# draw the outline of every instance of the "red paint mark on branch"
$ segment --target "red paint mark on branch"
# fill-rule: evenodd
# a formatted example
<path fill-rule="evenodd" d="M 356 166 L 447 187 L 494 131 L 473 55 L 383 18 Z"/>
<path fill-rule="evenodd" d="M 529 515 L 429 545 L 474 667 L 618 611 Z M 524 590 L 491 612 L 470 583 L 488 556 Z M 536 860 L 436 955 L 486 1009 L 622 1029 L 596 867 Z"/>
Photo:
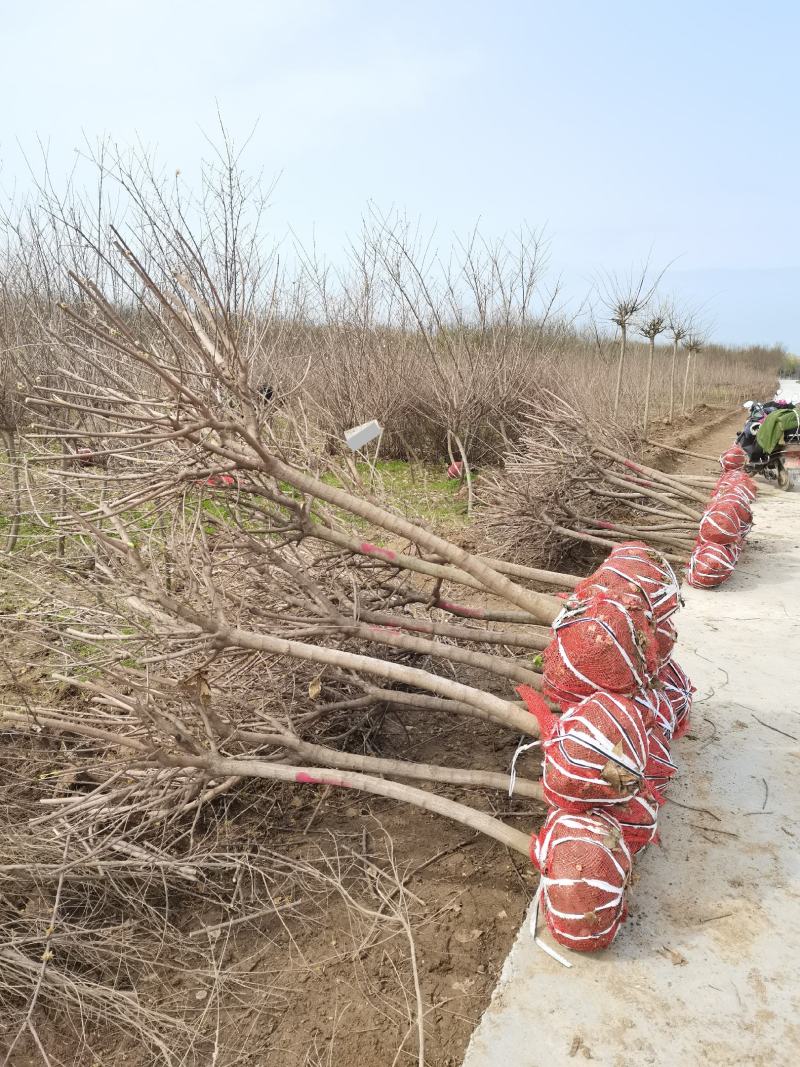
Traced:
<path fill-rule="evenodd" d="M 643 473 L 643 469 L 640 465 L 633 461 L 628 459 L 624 459 L 623 464 L 630 469 Z"/>
<path fill-rule="evenodd" d="M 321 776 L 314 776 L 305 771 L 300 771 L 295 776 L 295 781 L 302 784 L 326 785 L 347 788 L 352 788 L 348 782 L 325 775 Z"/>
<path fill-rule="evenodd" d="M 484 618 L 485 612 L 482 608 L 459 605 L 445 600 L 436 600 L 435 606 L 450 613 L 466 617 L 479 619 Z"/>
<path fill-rule="evenodd" d="M 394 551 L 368 542 L 360 543 L 359 551 L 366 555 L 374 556 L 385 559 L 387 561 L 392 562 L 396 560 L 398 554 Z"/>

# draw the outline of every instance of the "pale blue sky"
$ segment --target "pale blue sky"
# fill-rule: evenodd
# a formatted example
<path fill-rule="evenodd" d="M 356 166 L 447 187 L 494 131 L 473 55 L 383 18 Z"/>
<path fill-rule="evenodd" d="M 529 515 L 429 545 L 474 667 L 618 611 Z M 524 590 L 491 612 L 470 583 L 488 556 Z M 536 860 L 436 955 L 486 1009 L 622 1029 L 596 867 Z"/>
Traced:
<path fill-rule="evenodd" d="M 162 161 L 190 176 L 214 128 L 217 101 L 227 125 L 239 139 L 258 123 L 245 160 L 250 168 L 279 179 L 270 218 L 278 237 L 290 226 L 334 257 L 370 200 L 436 227 L 441 244 L 478 221 L 489 235 L 503 235 L 526 223 L 549 234 L 553 269 L 577 301 L 601 270 L 625 271 L 648 256 L 658 267 L 674 260 L 665 285 L 704 305 L 719 341 L 783 343 L 800 353 L 800 240 L 797 57 L 800 50 L 800 6 L 787 0 L 559 0 L 524 2 L 308 0 L 137 0 L 124 4 L 111 0 L 36 0 L 5 6 L 2 22 L 0 179 L 7 190 L 28 183 L 20 147 L 35 156 L 37 137 L 49 145 L 51 172 L 66 171 L 82 138 L 108 133 L 118 141 L 157 145 Z"/>

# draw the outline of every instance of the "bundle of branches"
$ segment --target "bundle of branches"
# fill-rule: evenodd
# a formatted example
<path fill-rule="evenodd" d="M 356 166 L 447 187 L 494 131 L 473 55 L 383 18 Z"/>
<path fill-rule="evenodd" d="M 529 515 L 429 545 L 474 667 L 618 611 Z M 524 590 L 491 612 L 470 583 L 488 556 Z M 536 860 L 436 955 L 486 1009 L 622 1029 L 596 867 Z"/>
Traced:
<path fill-rule="evenodd" d="M 204 818 L 185 819 L 179 808 L 149 817 L 149 840 L 131 841 L 131 815 L 120 805 L 104 818 L 91 789 L 99 771 L 88 744 L 65 751 L 63 745 L 40 736 L 27 747 L 4 745 L 4 764 L 11 769 L 0 792 L 5 828 L 0 843 L 0 997 L 3 1007 L 0 1040 L 7 1063 L 80 1064 L 122 1059 L 169 1065 L 245 1062 L 256 1048 L 267 1054 L 265 1038 L 299 995 L 297 988 L 312 967 L 297 947 L 322 926 L 335 937 L 324 958 L 329 967 L 363 957 L 374 945 L 397 966 L 399 1003 L 409 1005 L 405 987 L 413 982 L 403 959 L 420 918 L 393 861 L 390 841 L 377 838 L 358 854 L 339 841 L 324 851 L 310 844 L 294 851 L 273 845 L 265 816 L 249 803 L 249 818 L 238 820 L 238 832 L 232 833 L 224 810 L 204 809 Z M 416 1031 L 423 1004 L 398 1010 L 397 1036 Z M 137 770 L 128 766 L 116 781 L 130 786 Z"/>
<path fill-rule="evenodd" d="M 500 543 L 502 556 L 542 566 L 555 566 L 565 558 L 570 546 L 577 543 L 606 549 L 633 539 L 649 543 L 675 562 L 688 558 L 702 513 L 705 480 L 663 473 L 636 460 L 637 445 L 612 424 L 587 420 L 562 398 L 546 389 L 531 405 L 520 447 L 506 456 L 504 472 L 492 479 L 485 479 L 480 497 L 482 526 L 487 538 Z"/>
<path fill-rule="evenodd" d="M 97 285 L 73 275 L 74 295 L 41 325 L 58 363 L 53 376 L 26 382 L 31 417 L 15 468 L 31 533 L 25 545 L 29 567 L 19 567 L 20 551 L 0 556 L 15 598 L 2 617 L 11 684 L 0 710 L 0 730 L 16 744 L 44 745 L 53 754 L 55 789 L 14 822 L 53 833 L 43 852 L 27 826 L 13 838 L 23 883 L 7 882 L 9 947 L 6 959 L 9 1040 L 39 1043 L 38 1015 L 108 1019 L 170 1063 L 187 1040 L 185 1020 L 156 1009 L 158 995 L 141 1007 L 137 991 L 153 970 L 143 943 L 133 950 L 138 967 L 110 979 L 128 900 L 135 894 L 157 912 L 174 883 L 206 900 L 207 869 L 230 881 L 232 864 L 197 846 L 197 819 L 245 780 L 357 789 L 445 815 L 527 855 L 530 836 L 483 811 L 480 794 L 512 786 L 504 768 L 485 770 L 469 766 L 439 766 L 383 757 L 375 743 L 375 724 L 387 708 L 494 724 L 508 735 L 537 736 L 538 725 L 513 695 L 517 684 L 543 688 L 538 660 L 562 601 L 539 588 L 573 589 L 578 578 L 476 557 L 369 496 L 354 465 L 337 460 L 330 443 L 309 431 L 301 399 L 283 404 L 279 415 L 262 402 L 245 336 L 189 243 L 180 244 L 182 271 L 154 275 L 121 239 L 107 267 L 128 284 L 135 315 L 106 300 Z M 49 923 L 31 932 L 17 916 L 20 902 L 40 895 L 51 910 Z M 161 949 L 205 974 L 214 973 L 213 951 L 204 964 L 178 951 L 179 930 L 168 930 Z M 540 783 L 517 777 L 516 795 L 541 800 Z M 479 797 L 474 804 L 455 801 L 445 794 L 453 786 Z M 90 438 L 93 464 L 82 462 L 77 448 Z M 95 960 L 105 937 L 107 970 Z M 119 883 L 118 896 L 107 888 L 108 870 Z"/>
<path fill-rule="evenodd" d="M 42 417 L 26 439 L 25 481 L 33 511 L 32 470 L 40 493 L 59 502 L 56 516 L 42 516 L 42 567 L 71 580 L 35 617 L 41 644 L 56 648 L 63 661 L 57 678 L 78 695 L 69 706 L 6 709 L 3 723 L 19 731 L 43 730 L 96 741 L 98 760 L 136 770 L 130 781 L 109 768 L 91 791 L 93 812 L 136 813 L 137 833 L 167 809 L 188 811 L 245 777 L 358 788 L 441 812 L 527 853 L 528 835 L 427 788 L 436 782 L 507 790 L 506 774 L 414 764 L 340 750 L 360 717 L 387 704 L 491 721 L 504 730 L 536 736 L 536 723 L 511 696 L 518 683 L 542 688 L 535 661 L 562 602 L 502 573 L 570 589 L 578 579 L 478 558 L 372 500 L 356 482 L 359 474 L 312 444 L 302 405 L 285 404 L 279 417 L 266 412 L 250 374 L 252 353 L 240 346 L 245 332 L 220 298 L 205 264 L 188 241 L 174 241 L 182 269 L 154 277 L 120 237 L 107 269 L 127 284 L 140 312 L 123 316 L 94 283 L 72 276 L 77 295 L 47 328 L 65 358 L 58 374 L 70 384 L 56 391 L 34 382 L 28 402 Z M 75 466 L 66 452 L 76 432 L 69 424 L 91 417 L 95 428 L 94 454 L 106 467 Z M 455 603 L 446 588 L 450 583 L 467 591 L 465 603 Z M 520 795 L 539 796 L 537 783 L 520 782 Z M 151 321 L 145 338 L 136 327 L 147 315 Z M 48 536 L 60 551 L 47 557 Z M 376 529 L 391 543 L 375 545 Z"/>

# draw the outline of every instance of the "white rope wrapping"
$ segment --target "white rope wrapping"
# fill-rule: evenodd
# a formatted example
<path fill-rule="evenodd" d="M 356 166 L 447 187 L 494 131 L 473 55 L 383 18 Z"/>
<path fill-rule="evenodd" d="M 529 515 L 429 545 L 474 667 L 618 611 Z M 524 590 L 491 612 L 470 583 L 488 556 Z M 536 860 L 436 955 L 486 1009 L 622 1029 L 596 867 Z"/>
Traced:
<path fill-rule="evenodd" d="M 651 688 L 641 690 L 632 698 L 634 703 L 640 709 L 644 721 L 649 724 L 649 729 L 658 724 L 666 734 L 671 737 L 675 724 L 675 716 L 672 705 L 664 692 L 658 689 Z"/>
<path fill-rule="evenodd" d="M 673 730 L 673 736 L 677 737 L 684 733 L 688 725 L 688 720 L 693 700 L 694 688 L 685 673 L 675 661 L 671 659 L 660 669 L 657 680 L 662 687 L 663 692 L 671 707 L 675 723 Z"/>
<path fill-rule="evenodd" d="M 719 462 L 723 471 L 728 472 L 739 470 L 747 463 L 747 455 L 739 445 L 733 445 L 719 456 Z"/>
<path fill-rule="evenodd" d="M 645 680 L 644 662 L 636 665 L 607 622 L 595 616 L 586 614 L 587 604 L 591 604 L 591 600 L 582 604 L 572 606 L 568 605 L 560 612 L 552 625 L 555 643 L 562 660 L 578 681 L 591 691 L 605 690 L 607 683 L 606 679 L 596 680 L 583 673 L 571 660 L 563 646 L 562 632 L 574 626 L 590 624 L 601 628 L 611 639 L 612 644 L 630 672 L 632 681 L 631 690 L 642 687 Z M 630 614 L 623 604 L 611 597 L 604 597 L 604 603 L 610 605 L 618 611 L 626 626 L 631 639 L 631 646 L 638 649 L 637 633 Z M 579 698 L 586 694 L 579 694 L 571 694 Z"/>
<path fill-rule="evenodd" d="M 609 569 L 639 587 L 651 603 L 654 615 L 662 621 L 678 610 L 680 603 L 680 593 L 678 579 L 668 560 L 653 549 L 636 549 L 632 547 L 624 548 L 614 548 L 600 569 Z M 614 566 L 617 561 L 623 564 L 629 562 L 640 567 L 644 565 L 655 569 L 659 575 L 654 576 L 637 571 L 635 578 Z"/>
<path fill-rule="evenodd" d="M 707 543 L 726 544 L 734 543 L 742 537 L 745 528 L 749 528 L 746 523 L 742 521 L 738 514 L 727 509 L 723 505 L 718 504 L 708 508 L 701 519 L 698 532 L 700 540 Z"/>
<path fill-rule="evenodd" d="M 625 841 L 633 855 L 654 841 L 657 837 L 658 805 L 655 800 L 642 794 L 638 794 L 627 802 L 623 809 L 616 809 L 614 813 L 622 829 Z"/>
<path fill-rule="evenodd" d="M 559 940 L 574 945 L 594 941 L 602 941 L 610 934 L 615 935 L 625 913 L 625 895 L 631 868 L 631 855 L 618 822 L 604 812 L 594 811 L 590 814 L 574 815 L 554 809 L 534 842 L 534 859 L 541 872 L 540 891 L 545 913 L 555 920 L 548 923 L 553 934 Z M 613 882 L 606 878 L 553 876 L 549 873 L 557 860 L 556 852 L 562 846 L 576 846 L 584 855 L 580 864 L 572 864 L 576 870 L 593 866 L 591 852 L 598 850 L 606 861 L 604 865 L 616 876 Z M 554 902 L 554 890 L 586 887 L 594 891 L 591 911 L 561 910 Z M 565 923 L 585 923 L 589 914 L 597 918 L 601 913 L 607 913 L 607 925 L 590 933 L 577 933 L 564 928 Z"/>
<path fill-rule="evenodd" d="M 692 553 L 687 573 L 687 580 L 690 585 L 700 588 L 712 588 L 721 584 L 728 579 L 733 572 L 741 551 L 741 546 L 737 544 L 718 545 L 712 542 L 702 542 L 697 545 Z"/>
<path fill-rule="evenodd" d="M 639 709 L 630 701 L 603 691 L 588 697 L 563 714 L 556 724 L 554 734 L 543 742 L 544 757 L 542 783 L 546 799 L 555 806 L 572 809 L 624 804 L 642 786 L 648 755 L 647 731 Z M 610 763 L 625 772 L 616 787 L 602 776 Z"/>

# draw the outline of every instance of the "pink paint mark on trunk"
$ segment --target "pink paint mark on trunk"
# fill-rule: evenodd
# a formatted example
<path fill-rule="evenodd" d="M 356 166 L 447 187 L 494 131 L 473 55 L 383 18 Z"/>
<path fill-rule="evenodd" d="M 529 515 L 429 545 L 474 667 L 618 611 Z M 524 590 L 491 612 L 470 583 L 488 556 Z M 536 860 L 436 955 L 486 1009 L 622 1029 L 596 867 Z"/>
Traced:
<path fill-rule="evenodd" d="M 382 558 L 391 562 L 395 561 L 397 557 L 397 553 L 393 550 L 376 545 L 368 542 L 360 543 L 359 550 L 363 554 Z"/>
<path fill-rule="evenodd" d="M 595 520 L 595 525 L 600 528 L 604 529 L 611 530 L 615 529 L 615 524 L 607 521 L 597 519 L 599 520 Z"/>
<path fill-rule="evenodd" d="M 340 779 L 336 779 L 330 776 L 322 776 L 320 777 L 314 776 L 305 771 L 300 771 L 295 776 L 295 782 L 302 784 L 327 785 L 345 788 L 350 788 L 349 783 Z"/>
<path fill-rule="evenodd" d="M 450 613 L 470 618 L 480 619 L 484 617 L 485 613 L 483 609 L 470 607 L 456 604 L 445 600 L 437 600 L 435 606 Z"/>

